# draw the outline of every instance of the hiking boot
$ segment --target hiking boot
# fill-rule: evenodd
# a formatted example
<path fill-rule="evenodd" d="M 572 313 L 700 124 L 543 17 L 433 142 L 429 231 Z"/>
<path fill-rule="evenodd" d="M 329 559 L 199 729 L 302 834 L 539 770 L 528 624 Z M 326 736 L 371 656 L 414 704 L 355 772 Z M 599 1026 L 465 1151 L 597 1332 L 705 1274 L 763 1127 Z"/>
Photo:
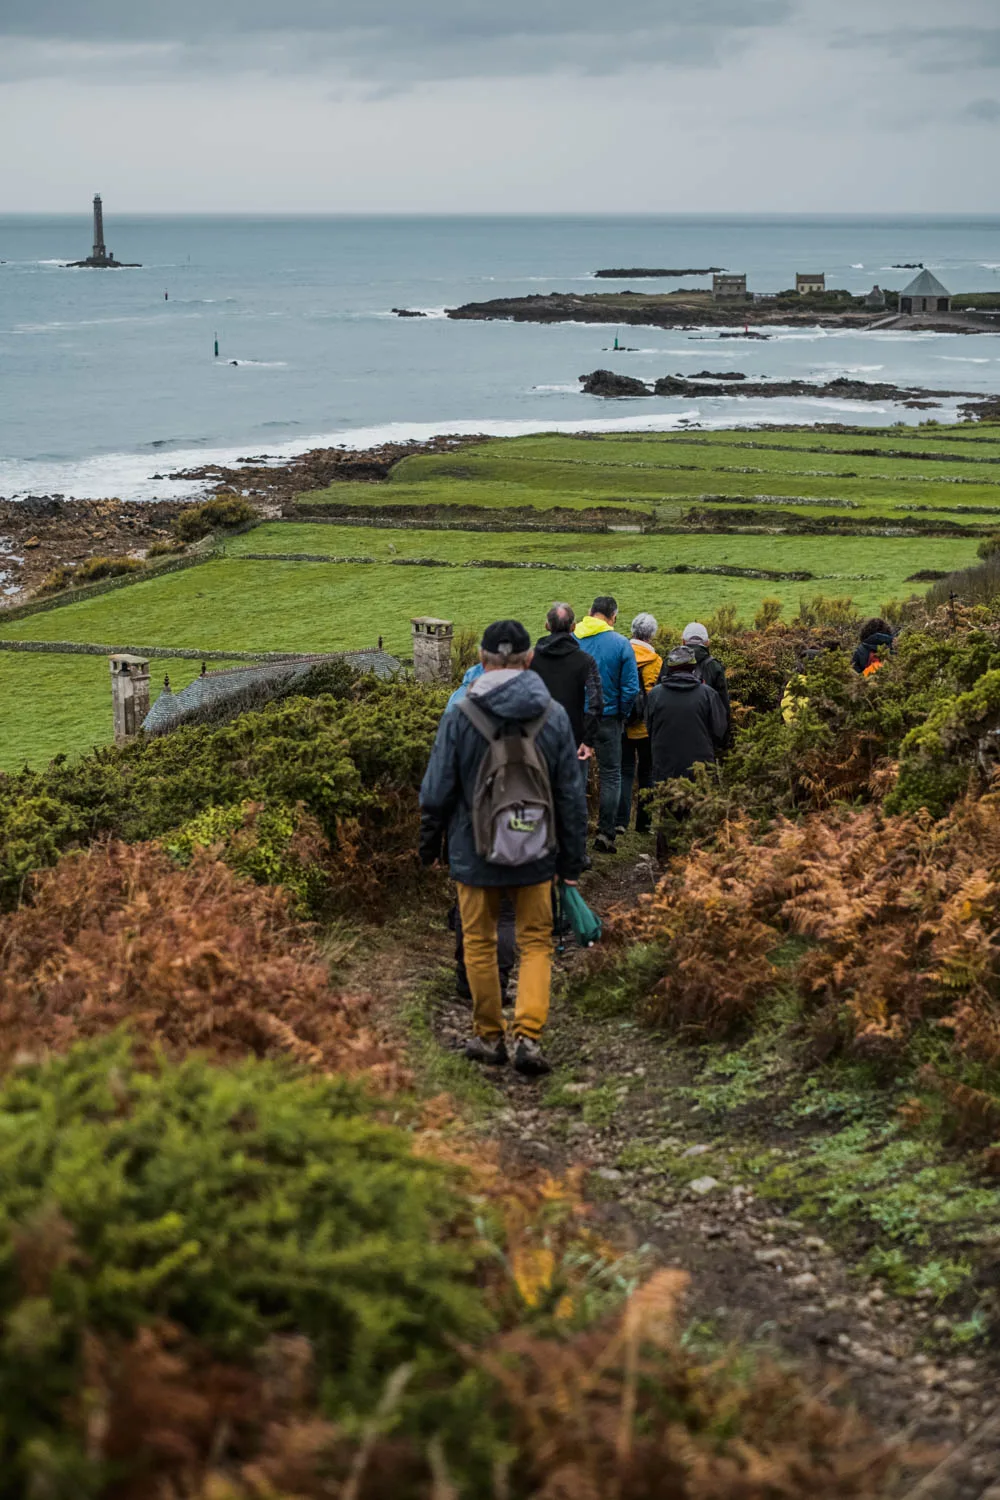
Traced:
<path fill-rule="evenodd" d="M 467 1041 L 464 1048 L 464 1054 L 467 1059 L 487 1066 L 502 1066 L 508 1062 L 508 1053 L 503 1035 L 493 1040 L 475 1036 Z"/>
<path fill-rule="evenodd" d="M 526 1037 L 518 1037 L 516 1043 L 513 1061 L 513 1065 L 516 1071 L 524 1076 L 537 1077 L 542 1076 L 551 1072 L 551 1065 L 545 1057 L 538 1042 Z"/>
<path fill-rule="evenodd" d="M 624 825 L 620 824 L 615 827 L 615 837 L 624 836 L 628 833 L 628 828 Z"/>
<path fill-rule="evenodd" d="M 596 852 L 603 853 L 612 854 L 616 853 L 616 844 L 614 838 L 598 832 L 593 841 L 593 847 Z"/>

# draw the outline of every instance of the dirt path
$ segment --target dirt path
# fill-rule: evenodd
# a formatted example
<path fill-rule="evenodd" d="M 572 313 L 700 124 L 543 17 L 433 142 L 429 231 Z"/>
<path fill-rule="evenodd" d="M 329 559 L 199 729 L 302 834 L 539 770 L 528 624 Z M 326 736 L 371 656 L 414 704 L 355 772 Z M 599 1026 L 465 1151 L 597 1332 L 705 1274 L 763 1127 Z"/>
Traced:
<path fill-rule="evenodd" d="M 751 1182 L 717 1165 L 727 1152 L 697 1101 L 692 1060 L 683 1050 L 625 1017 L 583 1015 L 556 999 L 547 1044 L 556 1072 L 541 1084 L 525 1083 L 511 1070 L 476 1072 L 489 1100 L 477 1128 L 496 1143 L 511 1174 L 528 1162 L 558 1173 L 573 1165 L 586 1167 L 587 1192 L 599 1222 L 622 1248 L 646 1246 L 658 1262 L 684 1267 L 693 1278 L 689 1310 L 694 1336 L 705 1342 L 749 1344 L 794 1361 L 814 1388 L 852 1401 L 884 1432 L 940 1447 L 942 1460 L 929 1474 L 910 1476 L 896 1493 L 903 1500 L 1000 1500 L 1000 1414 L 995 1367 L 987 1356 L 943 1345 L 933 1300 L 894 1298 L 825 1241 L 821 1228 L 795 1219 L 756 1197 Z M 419 1066 L 438 1059 L 451 1069 L 469 1029 L 469 1011 L 454 1000 L 450 981 L 451 937 L 444 928 L 442 903 L 429 900 L 427 914 L 404 934 L 388 933 L 365 965 L 366 976 L 396 1020 L 406 1015 Z M 649 860 L 609 861 L 589 878 L 588 899 L 600 910 L 653 885 Z M 678 1157 L 688 1170 L 677 1176 Z M 784 1138 L 775 1122 L 773 1140 Z"/>

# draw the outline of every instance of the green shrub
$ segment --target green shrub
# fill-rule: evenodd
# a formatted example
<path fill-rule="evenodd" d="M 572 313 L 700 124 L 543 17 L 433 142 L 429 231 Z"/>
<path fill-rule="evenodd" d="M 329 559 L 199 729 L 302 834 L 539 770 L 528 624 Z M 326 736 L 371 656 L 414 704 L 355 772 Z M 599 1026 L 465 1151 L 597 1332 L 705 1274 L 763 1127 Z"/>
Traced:
<path fill-rule="evenodd" d="M 151 560 L 167 556 L 182 554 L 185 550 L 185 544 L 180 541 L 172 541 L 164 539 L 151 544 L 147 551 L 147 558 Z"/>
<path fill-rule="evenodd" d="M 980 541 L 977 547 L 977 556 L 984 561 L 1000 557 L 1000 533 L 995 533 Z"/>
<path fill-rule="evenodd" d="M 168 852 L 181 865 L 189 864 L 197 848 L 212 848 L 231 869 L 261 885 L 280 885 L 290 892 L 300 914 L 320 914 L 330 894 L 329 848 L 317 823 L 300 809 L 277 803 L 263 804 L 247 801 L 227 806 L 211 806 L 163 841 Z"/>
<path fill-rule="evenodd" d="M 900 772 L 898 782 L 887 801 L 887 811 L 899 813 L 912 812 L 924 806 L 937 818 L 967 789 L 971 776 L 980 776 L 984 781 L 1000 761 L 1000 669 L 986 671 L 969 691 L 946 700 L 927 716 L 926 721 L 908 734 L 900 749 Z"/>
<path fill-rule="evenodd" d="M 0 777 L 0 834 L 8 832 L 12 847 L 0 838 L 0 906 L 17 901 L 26 872 L 53 863 L 61 850 L 108 833 L 132 843 L 173 833 L 206 809 L 233 807 L 247 801 L 290 808 L 300 805 L 315 820 L 336 855 L 338 880 L 360 900 L 376 900 L 382 875 L 391 871 L 398 882 L 416 845 L 417 792 L 445 699 L 444 692 L 409 682 L 385 684 L 368 677 L 341 686 L 344 696 L 296 697 L 241 716 L 224 725 L 187 727 L 157 738 L 140 737 L 122 747 L 105 749 L 72 764 L 57 761 L 44 771 Z"/>
<path fill-rule="evenodd" d="M 77 567 L 73 581 L 75 585 L 99 581 L 106 578 L 130 574 L 141 571 L 143 567 L 143 562 L 135 558 L 124 556 L 120 557 L 92 556 Z"/>
<path fill-rule="evenodd" d="M 71 565 L 59 565 L 44 577 L 37 590 L 38 594 L 47 594 L 60 592 L 72 586 L 76 577 L 76 571 Z"/>
<path fill-rule="evenodd" d="M 256 519 L 257 513 L 250 504 L 239 496 L 223 493 L 199 505 L 185 510 L 172 521 L 172 528 L 178 540 L 185 543 L 198 540 L 208 535 L 213 531 L 231 529 L 242 526 Z"/>
<path fill-rule="evenodd" d="M 413 1155 L 405 1132 L 377 1123 L 362 1091 L 339 1078 L 314 1078 L 265 1062 L 224 1070 L 199 1059 L 138 1071 L 121 1036 L 19 1072 L 0 1091 L 0 1314 L 4 1330 L 0 1380 L 0 1498 L 46 1495 L 53 1500 L 89 1500 L 102 1494 L 113 1473 L 103 1460 L 102 1424 L 94 1422 L 94 1369 L 102 1347 L 114 1351 L 144 1328 L 170 1324 L 218 1359 L 246 1365 L 275 1333 L 309 1338 L 323 1407 L 328 1417 L 349 1423 L 372 1411 L 393 1371 L 413 1359 L 419 1376 L 397 1419 L 414 1431 L 432 1372 L 458 1373 L 454 1343 L 487 1333 L 491 1322 L 475 1282 L 471 1236 L 458 1232 L 465 1213 L 450 1170 Z M 105 1408 L 105 1424 L 121 1416 Z"/>

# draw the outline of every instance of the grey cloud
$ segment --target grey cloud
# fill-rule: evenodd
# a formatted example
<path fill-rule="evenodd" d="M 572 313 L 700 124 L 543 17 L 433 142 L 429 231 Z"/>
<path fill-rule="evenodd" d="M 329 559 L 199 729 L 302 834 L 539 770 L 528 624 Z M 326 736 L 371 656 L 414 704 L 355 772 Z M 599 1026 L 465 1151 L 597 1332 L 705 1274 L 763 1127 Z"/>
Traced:
<path fill-rule="evenodd" d="M 1000 99 L 992 98 L 982 98 L 969 102 L 963 112 L 965 117 L 977 122 L 995 124 L 1000 123 Z"/>
<path fill-rule="evenodd" d="M 778 26 L 792 18 L 797 0 L 622 0 L 610 10 L 606 0 L 335 0 L 285 0 L 278 24 L 273 0 L 175 0 L 171 5 L 119 0 L 1 0 L 0 37 L 8 37 L 0 76 L 64 75 L 75 67 L 81 76 L 104 76 L 119 64 L 143 76 L 171 71 L 221 70 L 284 73 L 326 69 L 346 81 L 353 77 L 393 87 L 423 79 L 565 71 L 607 74 L 633 65 L 708 66 L 723 60 L 760 29 Z"/>
<path fill-rule="evenodd" d="M 831 40 L 831 45 L 842 48 L 877 50 L 907 61 L 921 72 L 947 73 L 1000 67 L 1000 25 L 963 24 L 950 26 L 901 26 L 895 30 L 840 30 Z"/>

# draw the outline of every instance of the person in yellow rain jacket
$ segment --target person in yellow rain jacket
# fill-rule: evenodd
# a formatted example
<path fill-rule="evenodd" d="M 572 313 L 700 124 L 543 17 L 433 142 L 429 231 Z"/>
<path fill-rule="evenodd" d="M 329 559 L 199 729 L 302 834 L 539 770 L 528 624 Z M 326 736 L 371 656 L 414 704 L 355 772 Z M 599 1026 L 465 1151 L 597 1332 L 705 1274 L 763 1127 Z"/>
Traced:
<path fill-rule="evenodd" d="M 635 655 L 639 681 L 639 692 L 623 733 L 621 792 L 616 823 L 616 834 L 624 834 L 630 825 L 634 788 L 637 781 L 640 795 L 636 816 L 636 832 L 649 832 L 650 814 L 640 793 L 652 786 L 651 747 L 645 721 L 645 709 L 648 692 L 658 683 L 663 664 L 662 658 L 651 645 L 658 628 L 656 619 L 650 613 L 640 613 L 632 620 L 630 644 Z"/>

